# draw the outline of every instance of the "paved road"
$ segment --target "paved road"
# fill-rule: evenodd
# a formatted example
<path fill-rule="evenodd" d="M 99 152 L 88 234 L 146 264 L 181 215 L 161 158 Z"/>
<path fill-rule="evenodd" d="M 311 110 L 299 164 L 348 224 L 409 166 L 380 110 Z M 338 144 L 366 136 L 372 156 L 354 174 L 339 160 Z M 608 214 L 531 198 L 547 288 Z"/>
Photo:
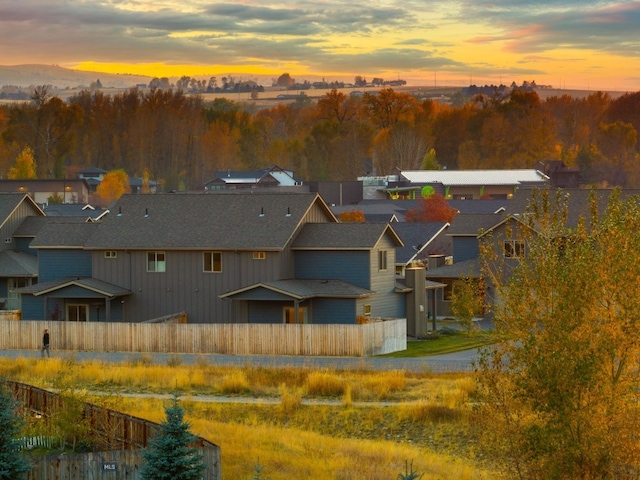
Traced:
<path fill-rule="evenodd" d="M 439 373 L 472 370 L 472 361 L 478 357 L 477 349 L 448 354 L 417 358 L 392 358 L 370 357 L 363 358 L 345 357 L 272 356 L 255 355 L 183 354 L 174 354 L 148 353 L 141 354 L 114 352 L 92 352 L 52 351 L 50 355 L 81 360 L 93 359 L 107 362 L 120 363 L 134 360 L 138 357 L 152 357 L 154 362 L 158 364 L 165 364 L 171 359 L 180 358 L 183 364 L 196 364 L 202 362 L 206 362 L 213 365 L 236 366 L 244 366 L 248 365 L 274 367 L 302 367 L 336 369 L 348 370 L 352 369 L 387 370 L 405 370 L 413 372 L 430 372 Z M 0 357 L 16 358 L 21 357 L 40 358 L 40 350 L 0 350 Z"/>

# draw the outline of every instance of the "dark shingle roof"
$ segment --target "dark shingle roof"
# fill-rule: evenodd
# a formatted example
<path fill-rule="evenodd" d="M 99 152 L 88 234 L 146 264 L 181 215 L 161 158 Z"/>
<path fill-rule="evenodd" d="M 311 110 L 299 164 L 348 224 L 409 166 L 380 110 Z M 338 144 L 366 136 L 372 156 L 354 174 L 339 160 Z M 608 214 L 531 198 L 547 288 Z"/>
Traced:
<path fill-rule="evenodd" d="M 447 235 L 452 236 L 477 236 L 483 231 L 485 231 L 493 227 L 499 223 L 505 218 L 505 214 L 457 214 L 447 231 Z"/>
<path fill-rule="evenodd" d="M 307 212 L 316 204 L 324 211 L 328 220 L 335 221 L 331 211 L 317 194 L 303 193 L 265 193 L 252 191 L 235 193 L 124 195 L 101 223 L 97 232 L 86 244 L 87 248 L 132 249 L 160 248 L 165 249 L 196 249 L 209 248 L 220 249 L 281 250 L 287 245 Z"/>
<path fill-rule="evenodd" d="M 295 240 L 292 246 L 293 249 L 305 250 L 322 249 L 343 249 L 347 250 L 370 249 L 375 246 L 385 233 L 390 232 L 399 247 L 402 243 L 388 223 L 339 223 L 335 224 L 307 223 L 303 227 L 300 233 Z"/>
<path fill-rule="evenodd" d="M 5 277 L 35 277 L 38 273 L 38 264 L 37 257 L 23 252 L 8 250 L 0 251 L 0 276 Z"/>
<path fill-rule="evenodd" d="M 86 218 L 73 216 L 69 217 L 57 217 L 31 216 L 24 219 L 14 233 L 14 237 L 33 237 L 37 235 L 44 226 L 55 223 L 63 223 L 67 224 L 71 223 L 76 224 L 86 223 Z"/>
<path fill-rule="evenodd" d="M 84 222 L 80 223 L 65 223 L 51 222 L 42 227 L 30 245 L 31 248 L 82 248 L 90 237 L 96 232 L 99 225 L 98 223 L 88 223 Z"/>
<path fill-rule="evenodd" d="M 426 270 L 426 278 L 463 278 L 467 277 L 472 278 L 481 278 L 481 271 L 480 260 L 476 258 L 459 262 L 456 262 L 451 265 L 448 265 Z"/>
<path fill-rule="evenodd" d="M 392 224 L 394 229 L 404 244 L 404 246 L 396 248 L 396 263 L 407 263 L 412 259 L 439 233 L 447 227 L 448 223 L 444 222 L 401 222 Z"/>
<path fill-rule="evenodd" d="M 370 296 L 374 294 L 372 291 L 340 280 L 326 279 L 290 279 L 260 283 L 221 295 L 221 298 L 233 297 L 248 291 L 263 288 L 295 298 L 300 300 L 319 297 L 338 298 L 357 298 Z"/>
<path fill-rule="evenodd" d="M 15 290 L 22 294 L 32 294 L 36 296 L 44 294 L 71 286 L 77 286 L 101 295 L 112 298 L 130 294 L 131 292 L 125 288 L 92 278 L 86 277 L 69 277 L 58 279 L 48 282 L 44 282 Z"/>

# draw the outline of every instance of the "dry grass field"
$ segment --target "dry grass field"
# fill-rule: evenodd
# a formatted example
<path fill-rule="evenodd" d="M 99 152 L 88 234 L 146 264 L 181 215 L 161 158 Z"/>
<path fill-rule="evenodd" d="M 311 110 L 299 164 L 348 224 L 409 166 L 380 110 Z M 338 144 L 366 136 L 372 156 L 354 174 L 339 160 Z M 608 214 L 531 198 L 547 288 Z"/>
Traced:
<path fill-rule="evenodd" d="M 193 366 L 182 365 L 176 358 L 164 365 L 155 364 L 146 356 L 135 356 L 127 363 L 109 365 L 94 361 L 78 362 L 72 358 L 32 359 L 0 359 L 0 370 L 5 378 L 47 388 L 70 388 L 93 402 L 158 422 L 163 420 L 167 393 L 178 393 L 192 432 L 221 446 L 222 452 L 222 474 L 225 479 L 251 479 L 258 463 L 264 466 L 262 478 L 279 479 L 393 480 L 405 471 L 405 462 L 413 463 L 414 472 L 424 473 L 423 480 L 471 480 L 496 478 L 476 445 L 471 406 L 476 384 L 471 374 L 434 375 L 425 373 L 320 370 L 247 366 L 242 368 L 221 367 L 204 363 Z"/>

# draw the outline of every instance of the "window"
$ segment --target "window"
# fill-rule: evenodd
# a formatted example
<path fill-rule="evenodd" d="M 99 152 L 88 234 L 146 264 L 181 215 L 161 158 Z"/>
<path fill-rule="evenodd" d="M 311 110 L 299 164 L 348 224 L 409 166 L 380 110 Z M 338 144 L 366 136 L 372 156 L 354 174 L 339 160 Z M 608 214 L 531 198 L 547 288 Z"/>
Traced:
<path fill-rule="evenodd" d="M 379 268 L 380 271 L 387 270 L 387 251 L 385 250 L 380 250 L 379 253 L 379 260 L 378 264 Z"/>
<path fill-rule="evenodd" d="M 525 255 L 524 240 L 505 240 L 504 243 L 503 248 L 504 258 L 523 258 Z"/>
<path fill-rule="evenodd" d="M 266 252 L 261 251 L 259 252 L 253 252 L 253 259 L 256 260 L 262 260 L 266 259 Z"/>
<path fill-rule="evenodd" d="M 117 258 L 117 252 L 115 251 L 105 251 L 104 253 L 104 257 L 114 259 L 112 258 Z"/>
<path fill-rule="evenodd" d="M 67 321 L 76 321 L 84 322 L 88 321 L 88 317 L 89 311 L 88 305 L 84 304 L 67 304 Z"/>
<path fill-rule="evenodd" d="M 363 314 L 366 316 L 370 316 L 371 314 L 371 306 L 370 304 L 367 304 L 363 305 Z"/>
<path fill-rule="evenodd" d="M 147 252 L 147 272 L 165 272 L 166 268 L 165 257 L 165 252 Z"/>
<path fill-rule="evenodd" d="M 203 257 L 203 271 L 211 273 L 218 273 L 222 272 L 222 263 L 221 252 L 204 252 Z"/>

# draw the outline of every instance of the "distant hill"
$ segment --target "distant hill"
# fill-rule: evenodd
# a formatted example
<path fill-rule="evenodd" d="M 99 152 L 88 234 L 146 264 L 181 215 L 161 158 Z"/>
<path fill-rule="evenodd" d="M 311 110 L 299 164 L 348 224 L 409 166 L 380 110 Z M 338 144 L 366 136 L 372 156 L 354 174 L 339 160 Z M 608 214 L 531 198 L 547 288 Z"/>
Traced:
<path fill-rule="evenodd" d="M 89 87 L 91 83 L 99 79 L 104 88 L 125 88 L 132 87 L 138 84 L 148 84 L 152 78 L 143 76 L 131 75 L 110 74 L 101 72 L 89 72 L 69 69 L 54 65 L 25 64 L 21 65 L 6 66 L 0 65 L 0 86 L 12 85 L 25 87 L 31 85 L 52 85 L 62 89 L 67 88 Z"/>

